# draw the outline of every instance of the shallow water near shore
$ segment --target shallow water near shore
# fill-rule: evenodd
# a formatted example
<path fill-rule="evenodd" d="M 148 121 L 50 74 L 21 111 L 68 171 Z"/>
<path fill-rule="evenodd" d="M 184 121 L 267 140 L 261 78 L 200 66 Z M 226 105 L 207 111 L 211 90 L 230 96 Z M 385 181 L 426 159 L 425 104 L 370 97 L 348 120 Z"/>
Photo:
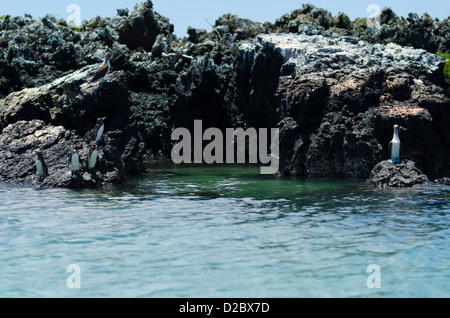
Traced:
<path fill-rule="evenodd" d="M 149 174 L 129 180 L 126 185 L 99 190 L 40 189 L 25 187 L 0 185 L 0 297 L 305 297 L 450 297 L 450 187 L 426 186 L 409 189 L 375 189 L 358 180 L 310 180 L 259 175 L 259 167 L 229 166 L 200 166 L 176 167 L 166 162 L 149 163 Z M 380 265 L 381 289 L 369 289 L 367 267 L 372 264 Z M 65 271 L 70 264 L 79 265 L 81 289 L 69 289 L 66 281 L 72 273 Z"/>

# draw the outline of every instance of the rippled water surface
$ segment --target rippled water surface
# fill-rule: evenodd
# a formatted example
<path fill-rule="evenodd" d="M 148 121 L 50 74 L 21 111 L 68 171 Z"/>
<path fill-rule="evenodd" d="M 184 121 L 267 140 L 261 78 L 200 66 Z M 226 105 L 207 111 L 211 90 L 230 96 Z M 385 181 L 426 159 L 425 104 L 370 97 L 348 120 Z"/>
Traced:
<path fill-rule="evenodd" d="M 320 180 L 316 181 L 258 175 L 258 167 L 174 167 L 152 163 L 149 175 L 130 180 L 126 187 L 79 191 L 0 186 L 0 297 L 309 297 L 450 297 L 450 188 L 429 186 L 403 190 L 396 189 L 382 190 L 372 188 L 359 181 Z M 369 289 L 367 267 L 372 264 L 380 265 L 381 289 Z M 69 289 L 66 282 L 70 274 L 66 270 L 69 264 L 79 265 L 81 289 Z"/>

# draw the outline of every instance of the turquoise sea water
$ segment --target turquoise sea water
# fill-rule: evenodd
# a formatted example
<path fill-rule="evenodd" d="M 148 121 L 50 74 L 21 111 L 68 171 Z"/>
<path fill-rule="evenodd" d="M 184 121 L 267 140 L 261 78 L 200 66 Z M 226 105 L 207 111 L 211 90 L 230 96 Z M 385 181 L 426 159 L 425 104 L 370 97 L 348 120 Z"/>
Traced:
<path fill-rule="evenodd" d="M 450 187 L 427 186 L 410 189 L 379 190 L 366 185 L 361 181 L 325 180 L 310 180 L 261 176 L 258 167 L 221 166 L 217 167 L 176 167 L 159 163 L 149 165 L 150 174 L 130 180 L 124 187 L 77 191 L 0 185 L 0 297 L 289 297 L 450 297 Z M 369 289 L 367 267 L 372 264 L 380 266 L 381 289 Z M 72 273 L 66 269 L 73 263 L 79 267 L 81 288 L 69 289 L 66 281 Z"/>

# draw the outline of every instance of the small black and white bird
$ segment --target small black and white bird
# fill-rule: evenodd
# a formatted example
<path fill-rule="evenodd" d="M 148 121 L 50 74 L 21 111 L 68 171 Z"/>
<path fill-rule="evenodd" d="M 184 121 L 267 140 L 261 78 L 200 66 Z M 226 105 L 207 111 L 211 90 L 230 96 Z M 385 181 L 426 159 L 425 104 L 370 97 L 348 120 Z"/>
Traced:
<path fill-rule="evenodd" d="M 90 149 L 87 158 L 86 167 L 88 171 L 94 169 L 96 165 L 98 156 L 98 152 L 95 140 L 90 143 Z"/>
<path fill-rule="evenodd" d="M 37 150 L 35 153 L 35 172 L 36 172 L 38 176 L 40 181 L 41 181 L 46 177 L 48 176 L 48 169 L 46 164 L 41 150 Z"/>
<path fill-rule="evenodd" d="M 68 165 L 70 170 L 72 174 L 76 174 L 80 172 L 81 165 L 80 167 L 80 157 L 77 149 L 75 145 L 72 148 L 71 156 L 70 156 Z"/>

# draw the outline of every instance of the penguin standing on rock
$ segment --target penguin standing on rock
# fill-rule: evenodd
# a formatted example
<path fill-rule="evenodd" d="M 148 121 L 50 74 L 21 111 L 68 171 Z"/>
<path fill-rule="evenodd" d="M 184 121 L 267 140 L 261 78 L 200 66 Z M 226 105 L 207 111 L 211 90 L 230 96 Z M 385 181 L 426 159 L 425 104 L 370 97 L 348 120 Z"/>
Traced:
<path fill-rule="evenodd" d="M 97 121 L 95 129 L 96 133 L 95 137 L 95 143 L 98 143 L 101 139 L 103 135 L 105 127 L 104 120 L 107 118 L 98 118 Z"/>
<path fill-rule="evenodd" d="M 72 175 L 80 173 L 80 167 L 81 169 L 80 162 L 80 157 L 77 149 L 75 145 L 72 148 L 71 157 L 70 155 L 69 164 L 68 163 L 70 172 L 71 170 Z"/>
<path fill-rule="evenodd" d="M 90 149 L 87 157 L 86 168 L 89 171 L 95 168 L 97 162 L 98 154 L 97 146 L 95 141 L 92 141 L 90 144 Z"/>
<path fill-rule="evenodd" d="M 41 181 L 46 177 L 48 176 L 48 169 L 46 164 L 41 150 L 37 150 L 35 153 L 35 172 L 36 172 L 38 176 L 40 181 Z"/>
<path fill-rule="evenodd" d="M 400 162 L 401 142 L 399 136 L 399 127 L 398 125 L 394 125 L 394 135 L 392 140 L 389 144 L 389 156 L 391 159 L 392 163 L 400 163 Z"/>

